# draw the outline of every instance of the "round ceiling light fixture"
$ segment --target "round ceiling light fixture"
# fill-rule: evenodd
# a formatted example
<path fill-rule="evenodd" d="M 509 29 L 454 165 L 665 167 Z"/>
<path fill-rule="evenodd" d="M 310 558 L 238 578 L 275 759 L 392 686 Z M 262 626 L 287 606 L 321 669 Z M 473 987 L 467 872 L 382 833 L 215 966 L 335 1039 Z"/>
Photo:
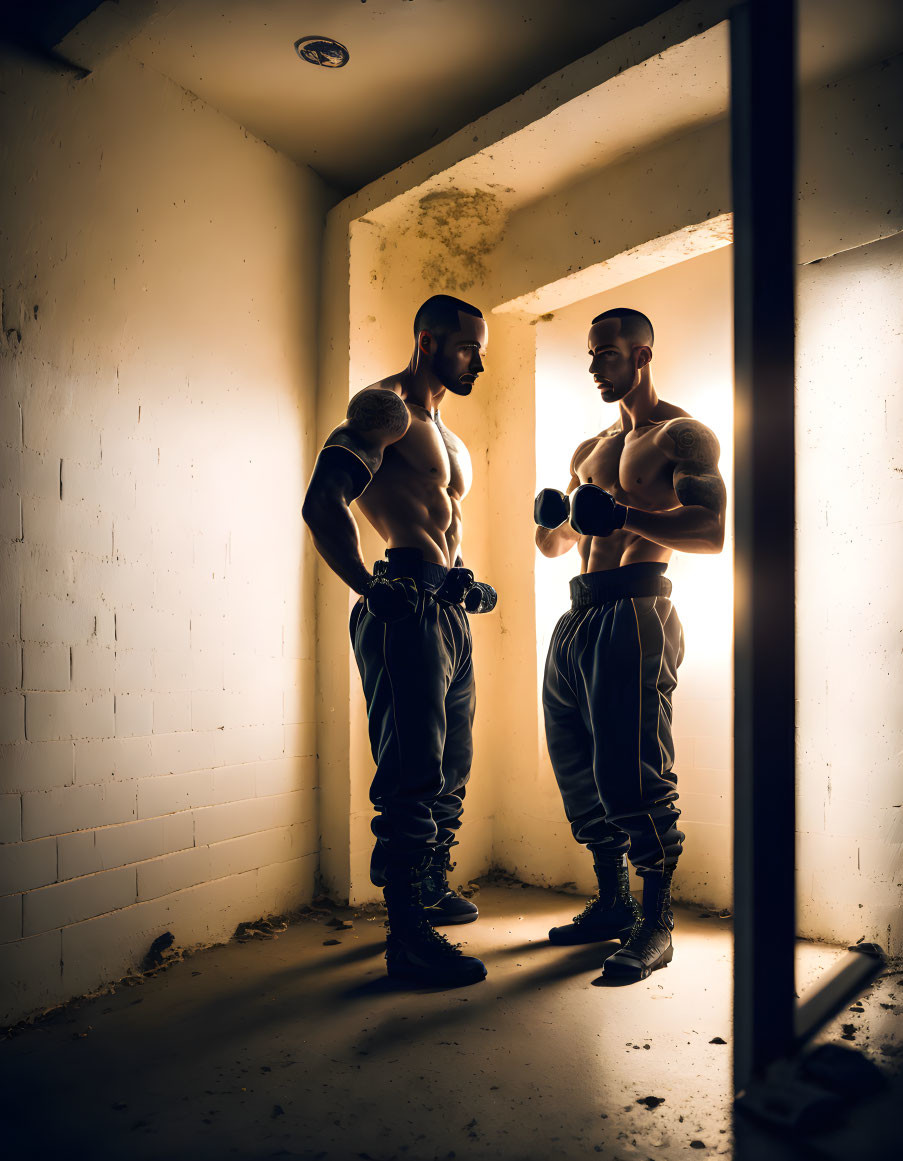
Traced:
<path fill-rule="evenodd" d="M 345 46 L 333 38 L 325 36 L 306 36 L 297 40 L 294 45 L 295 50 L 300 59 L 317 66 L 329 68 L 340 68 L 347 64 L 349 59 L 349 51 Z"/>

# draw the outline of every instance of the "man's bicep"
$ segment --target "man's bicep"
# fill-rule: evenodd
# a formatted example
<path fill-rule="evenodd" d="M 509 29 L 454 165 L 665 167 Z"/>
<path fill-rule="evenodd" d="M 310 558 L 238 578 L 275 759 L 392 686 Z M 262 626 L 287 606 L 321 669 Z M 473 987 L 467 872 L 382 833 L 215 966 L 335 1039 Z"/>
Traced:
<path fill-rule="evenodd" d="M 339 497 L 348 503 L 360 496 L 370 483 L 376 470 L 370 466 L 369 458 L 350 447 L 343 440 L 341 430 L 337 429 L 329 438 L 317 458 L 308 489 L 308 498 L 312 500 L 322 500 Z"/>
<path fill-rule="evenodd" d="M 673 420 L 663 430 L 660 443 L 673 464 L 673 487 L 678 500 L 684 506 L 698 505 L 722 515 L 726 508 L 726 489 L 718 467 L 720 448 L 717 438 L 705 425 L 690 417 Z"/>
<path fill-rule="evenodd" d="M 675 465 L 673 476 L 674 493 L 682 506 L 702 506 L 722 516 L 726 509 L 726 488 L 717 467 L 689 462 L 681 462 Z"/>

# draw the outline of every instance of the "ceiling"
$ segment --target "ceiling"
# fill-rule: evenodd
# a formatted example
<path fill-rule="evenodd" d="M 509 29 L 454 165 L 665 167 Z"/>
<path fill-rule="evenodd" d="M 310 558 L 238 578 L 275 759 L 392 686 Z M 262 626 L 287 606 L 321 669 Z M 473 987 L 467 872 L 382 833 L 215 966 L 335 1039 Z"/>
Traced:
<path fill-rule="evenodd" d="M 352 191 L 390 170 L 599 45 L 671 6 L 671 0 L 306 0 L 266 0 L 260 2 L 188 0 L 150 22 L 131 43 L 130 52 L 235 119 L 277 149 L 308 165 L 341 191 Z M 325 34 L 345 44 L 351 57 L 344 69 L 318 68 L 301 61 L 292 47 L 299 37 Z"/>
<path fill-rule="evenodd" d="M 195 94 L 298 163 L 309 165 L 342 194 L 358 189 L 604 43 L 674 6 L 674 0 L 121 0 L 99 4 L 86 0 L 32 0 L 17 7 L 18 25 L 6 23 L 22 39 L 92 68 L 111 49 L 125 45 L 133 56 Z M 827 79 L 903 48 L 903 3 L 892 0 L 799 0 L 802 73 L 807 80 Z M 351 58 L 344 68 L 317 68 L 298 59 L 293 42 L 308 34 L 330 36 L 346 46 Z"/>

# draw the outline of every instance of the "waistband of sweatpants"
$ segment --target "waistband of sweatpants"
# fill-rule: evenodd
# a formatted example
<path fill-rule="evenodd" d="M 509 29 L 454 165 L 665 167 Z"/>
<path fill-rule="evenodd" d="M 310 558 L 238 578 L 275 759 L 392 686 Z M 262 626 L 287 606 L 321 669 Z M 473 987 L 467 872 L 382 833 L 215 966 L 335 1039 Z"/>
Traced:
<path fill-rule="evenodd" d="M 386 576 L 391 579 L 402 577 L 411 577 L 417 584 L 427 588 L 434 589 L 440 587 L 448 572 L 448 568 L 423 559 L 422 550 L 415 548 L 395 548 L 386 550 L 386 559 L 375 563 L 373 571 L 375 576 Z"/>
<path fill-rule="evenodd" d="M 570 592 L 573 608 L 599 605 L 622 598 L 657 596 L 669 597 L 672 589 L 671 581 L 663 575 L 668 564 L 659 562 L 639 562 L 614 569 L 581 574 L 570 581 Z"/>

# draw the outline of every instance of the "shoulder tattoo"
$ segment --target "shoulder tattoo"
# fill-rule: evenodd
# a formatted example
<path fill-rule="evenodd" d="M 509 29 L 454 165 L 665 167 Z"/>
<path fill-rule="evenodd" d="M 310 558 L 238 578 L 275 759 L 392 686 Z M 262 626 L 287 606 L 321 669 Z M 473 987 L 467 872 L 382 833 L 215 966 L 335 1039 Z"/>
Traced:
<path fill-rule="evenodd" d="M 692 419 L 677 419 L 669 425 L 666 433 L 673 445 L 675 455 L 678 461 L 684 461 L 713 467 L 717 465 L 720 454 L 720 446 L 714 434 L 702 424 Z"/>
<path fill-rule="evenodd" d="M 408 408 L 398 395 L 391 391 L 382 389 L 365 390 L 352 399 L 348 407 L 347 418 L 357 430 L 364 432 L 380 430 L 397 437 L 404 433 L 409 421 Z"/>

